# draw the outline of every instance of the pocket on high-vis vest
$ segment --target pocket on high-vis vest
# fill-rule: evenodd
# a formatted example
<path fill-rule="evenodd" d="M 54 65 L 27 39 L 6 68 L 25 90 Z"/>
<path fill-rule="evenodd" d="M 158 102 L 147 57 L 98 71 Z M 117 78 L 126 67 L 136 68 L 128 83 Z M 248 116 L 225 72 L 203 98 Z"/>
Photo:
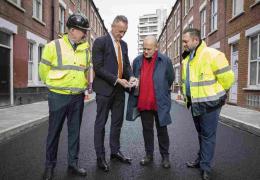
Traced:
<path fill-rule="evenodd" d="M 54 70 L 53 70 L 49 72 L 49 79 L 61 79 L 68 74 L 68 71 Z"/>

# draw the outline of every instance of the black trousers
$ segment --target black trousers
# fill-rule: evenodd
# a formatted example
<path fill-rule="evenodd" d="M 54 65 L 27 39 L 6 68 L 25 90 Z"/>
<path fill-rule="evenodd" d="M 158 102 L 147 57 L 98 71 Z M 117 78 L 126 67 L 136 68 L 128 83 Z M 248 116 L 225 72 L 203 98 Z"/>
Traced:
<path fill-rule="evenodd" d="M 159 146 L 159 150 L 161 155 L 168 155 L 169 153 L 169 138 L 167 128 L 167 126 L 162 126 L 162 128 L 159 124 L 159 121 L 157 112 L 153 111 L 141 111 L 140 114 L 141 114 L 141 118 L 143 129 L 143 135 L 144 139 L 145 147 L 146 154 L 151 155 L 153 155 L 154 149 L 154 128 L 153 130 L 154 124 L 154 120 L 156 125 L 157 131 L 157 135 Z"/>
<path fill-rule="evenodd" d="M 109 112 L 110 110 L 111 112 L 111 116 L 110 137 L 110 148 L 111 154 L 116 154 L 120 149 L 120 140 L 121 128 L 123 123 L 123 119 L 125 100 L 125 94 L 124 90 L 121 86 L 117 85 L 114 90 L 112 94 L 109 96 L 103 96 L 99 94 L 96 95 L 97 111 L 97 112 L 94 129 L 94 144 L 97 158 L 101 158 L 105 157 L 105 149 L 104 145 L 105 131 L 105 126 L 108 118 Z"/>
<path fill-rule="evenodd" d="M 45 162 L 46 167 L 56 167 L 58 147 L 60 135 L 65 120 L 67 117 L 68 137 L 68 165 L 72 166 L 77 165 L 78 161 L 79 146 L 80 146 L 79 142 L 80 138 L 80 128 L 81 124 L 84 105 L 84 94 L 74 95 L 65 95 L 49 92 L 48 96 L 49 114 L 49 124 L 47 140 L 46 149 L 46 164 Z"/>

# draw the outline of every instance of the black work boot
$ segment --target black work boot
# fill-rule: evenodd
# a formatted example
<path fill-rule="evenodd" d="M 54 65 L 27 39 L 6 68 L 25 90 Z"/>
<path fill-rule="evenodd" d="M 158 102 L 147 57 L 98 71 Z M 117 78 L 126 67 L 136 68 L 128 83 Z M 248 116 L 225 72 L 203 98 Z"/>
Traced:
<path fill-rule="evenodd" d="M 166 169 L 170 168 L 171 166 L 169 159 L 169 155 L 162 155 L 162 167 Z"/>
<path fill-rule="evenodd" d="M 153 162 L 153 155 L 148 155 L 148 154 L 140 161 L 140 165 L 145 166 Z"/>
<path fill-rule="evenodd" d="M 53 176 L 54 168 L 52 167 L 46 167 L 43 175 L 43 180 L 52 180 Z"/>

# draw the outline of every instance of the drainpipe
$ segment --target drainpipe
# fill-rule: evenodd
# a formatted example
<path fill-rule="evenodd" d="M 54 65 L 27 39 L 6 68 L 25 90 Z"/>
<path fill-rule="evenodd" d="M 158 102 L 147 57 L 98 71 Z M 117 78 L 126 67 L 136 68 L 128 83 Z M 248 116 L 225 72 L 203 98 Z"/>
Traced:
<path fill-rule="evenodd" d="M 51 12 L 52 16 L 51 20 L 52 22 L 51 23 L 51 27 L 52 37 L 51 35 L 52 40 L 55 39 L 55 0 L 52 0 L 52 4 L 51 8 L 52 14 Z"/>
<path fill-rule="evenodd" d="M 178 95 L 180 91 L 181 93 L 181 87 L 182 87 L 180 83 L 182 78 L 181 76 L 182 74 L 182 62 L 181 64 L 182 60 L 182 50 L 183 52 L 182 43 L 182 36 L 183 26 L 182 28 L 183 24 L 183 18 L 182 14 L 183 12 L 183 8 L 182 4 L 183 6 L 182 0 L 180 0 L 180 50 L 179 48 L 180 53 L 179 56 L 180 60 L 179 58 L 180 62 L 179 71 L 180 73 L 178 81 L 179 86 L 178 93 Z"/>

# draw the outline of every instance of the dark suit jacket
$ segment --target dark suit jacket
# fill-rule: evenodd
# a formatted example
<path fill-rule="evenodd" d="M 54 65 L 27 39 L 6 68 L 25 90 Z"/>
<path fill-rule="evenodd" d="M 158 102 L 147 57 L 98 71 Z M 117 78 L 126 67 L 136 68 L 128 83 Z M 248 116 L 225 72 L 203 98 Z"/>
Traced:
<path fill-rule="evenodd" d="M 95 73 L 95 77 L 93 83 L 93 90 L 98 94 L 105 96 L 109 96 L 113 91 L 114 90 L 116 81 L 118 77 L 118 67 L 117 58 L 113 43 L 111 38 L 109 34 L 106 35 L 98 38 L 94 41 L 94 42 L 92 50 L 92 57 L 93 65 Z M 130 77 L 133 76 L 128 56 L 128 50 L 126 42 L 125 42 L 121 40 L 120 42 L 122 51 L 123 69 L 123 79 L 129 80 Z"/>

